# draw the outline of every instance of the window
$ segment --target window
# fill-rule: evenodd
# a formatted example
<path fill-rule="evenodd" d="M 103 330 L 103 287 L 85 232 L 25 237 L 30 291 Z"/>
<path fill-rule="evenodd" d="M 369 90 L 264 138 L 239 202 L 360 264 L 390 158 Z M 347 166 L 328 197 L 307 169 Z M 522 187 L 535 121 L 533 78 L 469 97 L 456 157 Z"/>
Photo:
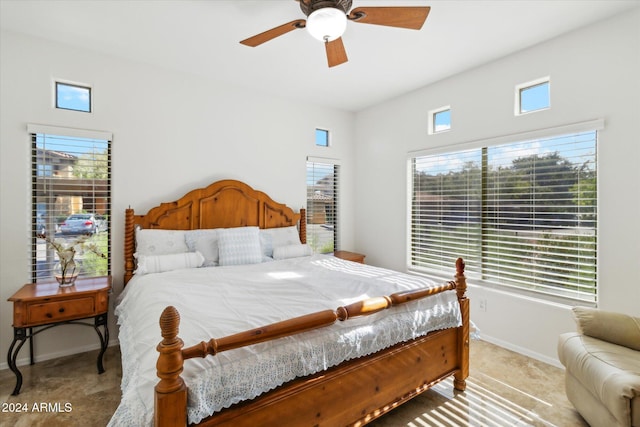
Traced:
<path fill-rule="evenodd" d="M 550 108 L 550 95 L 549 76 L 541 79 L 516 86 L 516 115 L 520 115 L 532 112 L 543 110 Z"/>
<path fill-rule="evenodd" d="M 338 235 L 338 225 L 339 175 L 339 165 L 325 159 L 316 159 L 307 158 L 307 243 L 312 249 L 314 253 L 329 253 L 339 249 Z"/>
<path fill-rule="evenodd" d="M 32 282 L 51 281 L 54 269 L 58 261 L 57 253 L 45 240 L 49 239 L 66 246 L 71 246 L 80 239 L 85 239 L 84 245 L 76 245 L 76 269 L 80 276 L 100 276 L 110 274 L 110 257 L 111 179 L 110 140 L 112 136 L 108 133 L 56 128 L 29 124 L 32 144 L 32 225 L 30 236 Z M 102 258 L 86 248 L 93 245 L 107 258 Z"/>
<path fill-rule="evenodd" d="M 327 147 L 329 146 L 329 131 L 327 130 L 317 128 L 315 132 L 315 144 L 316 146 Z"/>
<path fill-rule="evenodd" d="M 597 238 L 596 149 L 597 131 L 582 131 L 573 133 L 509 143 L 489 144 L 464 151 L 411 157 L 411 183 L 409 270 L 436 273 L 450 267 L 459 255 L 467 260 L 469 276 L 497 286 L 592 303 L 596 303 L 596 248 Z"/>
<path fill-rule="evenodd" d="M 449 106 L 429 111 L 429 134 L 433 134 L 450 130 L 451 128 L 451 110 Z"/>
<path fill-rule="evenodd" d="M 87 86 L 57 82 L 55 84 L 55 104 L 56 108 L 86 112 L 91 112 L 91 88 Z"/>

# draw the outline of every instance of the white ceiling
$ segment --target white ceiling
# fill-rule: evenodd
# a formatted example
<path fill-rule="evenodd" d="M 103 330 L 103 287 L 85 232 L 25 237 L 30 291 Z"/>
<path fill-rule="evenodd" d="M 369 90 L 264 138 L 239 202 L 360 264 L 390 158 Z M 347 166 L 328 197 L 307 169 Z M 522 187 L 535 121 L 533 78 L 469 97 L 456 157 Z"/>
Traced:
<path fill-rule="evenodd" d="M 302 30 L 296 30 L 255 48 L 239 44 L 240 40 L 295 19 L 306 18 L 294 0 L 231 1 L 215 0 L 0 0 L 0 21 L 2 29 L 29 34 L 113 55 L 190 73 L 195 73 L 295 100 L 303 100 L 343 110 L 356 111 L 575 29 L 640 6 L 640 0 L 462 0 L 353 0 L 353 7 L 431 5 L 431 12 L 422 30 L 418 31 L 349 22 L 343 39 L 350 61 L 331 69 L 327 67 L 324 46 Z"/>

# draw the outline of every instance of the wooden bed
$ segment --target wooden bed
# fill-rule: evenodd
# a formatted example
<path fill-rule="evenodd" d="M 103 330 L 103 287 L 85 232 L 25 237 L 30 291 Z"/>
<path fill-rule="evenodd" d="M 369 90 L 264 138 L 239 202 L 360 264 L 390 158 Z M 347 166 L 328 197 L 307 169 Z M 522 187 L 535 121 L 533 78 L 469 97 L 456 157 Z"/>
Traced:
<path fill-rule="evenodd" d="M 198 424 L 202 426 L 319 426 L 364 425 L 428 389 L 437 382 L 454 375 L 454 389 L 464 391 L 469 370 L 469 300 L 465 297 L 466 285 L 463 259 L 457 259 L 454 279 L 437 288 L 422 289 L 369 299 L 343 307 L 318 312 L 221 338 L 204 337 L 200 344 L 185 349 L 179 335 L 179 314 L 175 308 L 167 307 L 159 320 L 163 339 L 158 345 L 157 375 L 160 379 L 155 388 L 155 410 L 154 421 L 156 426 L 186 426 L 187 388 L 181 376 L 184 360 L 209 355 L 322 327 L 357 316 L 364 316 L 439 292 L 455 289 L 462 314 L 461 327 L 436 331 L 367 356 L 348 361 L 320 373 L 291 381 L 250 401 L 242 402 L 215 414 Z M 144 215 L 135 215 L 133 208 L 125 211 L 125 285 L 132 278 L 135 267 L 135 228 L 185 230 L 247 226 L 270 228 L 298 225 L 301 241 L 306 242 L 306 223 L 304 209 L 299 213 L 241 182 L 233 180 L 224 180 L 190 192 L 175 202 L 159 204 Z"/>

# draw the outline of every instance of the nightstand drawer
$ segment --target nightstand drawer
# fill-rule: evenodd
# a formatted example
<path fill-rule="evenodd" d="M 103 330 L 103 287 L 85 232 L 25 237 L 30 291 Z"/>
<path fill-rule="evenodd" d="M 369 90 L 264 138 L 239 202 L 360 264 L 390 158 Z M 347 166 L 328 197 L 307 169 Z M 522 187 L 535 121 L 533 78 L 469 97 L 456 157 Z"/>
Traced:
<path fill-rule="evenodd" d="M 334 252 L 334 256 L 338 258 L 346 260 L 364 264 L 364 259 L 367 255 L 348 251 L 340 250 Z"/>
<path fill-rule="evenodd" d="M 28 306 L 27 311 L 28 324 L 33 325 L 61 321 L 68 319 L 76 319 L 95 315 L 95 302 L 93 297 L 80 298 L 36 304 L 32 304 Z"/>

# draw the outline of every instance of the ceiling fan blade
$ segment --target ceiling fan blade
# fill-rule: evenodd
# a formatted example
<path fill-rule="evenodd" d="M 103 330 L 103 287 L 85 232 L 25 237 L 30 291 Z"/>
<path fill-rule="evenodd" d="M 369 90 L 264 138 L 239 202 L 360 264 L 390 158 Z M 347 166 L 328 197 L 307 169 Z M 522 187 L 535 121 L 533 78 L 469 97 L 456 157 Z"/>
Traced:
<path fill-rule="evenodd" d="M 266 31 L 241 41 L 240 43 L 251 47 L 255 47 L 257 46 L 296 29 L 300 29 L 305 27 L 306 21 L 302 19 L 298 19 L 279 26 Z"/>
<path fill-rule="evenodd" d="M 346 51 L 343 43 L 342 38 L 338 38 L 332 41 L 325 42 L 326 53 L 329 67 L 333 67 L 339 65 L 348 61 Z"/>
<path fill-rule="evenodd" d="M 363 7 L 352 10 L 347 17 L 355 22 L 388 26 L 419 30 L 421 29 L 430 11 L 430 7 Z"/>

